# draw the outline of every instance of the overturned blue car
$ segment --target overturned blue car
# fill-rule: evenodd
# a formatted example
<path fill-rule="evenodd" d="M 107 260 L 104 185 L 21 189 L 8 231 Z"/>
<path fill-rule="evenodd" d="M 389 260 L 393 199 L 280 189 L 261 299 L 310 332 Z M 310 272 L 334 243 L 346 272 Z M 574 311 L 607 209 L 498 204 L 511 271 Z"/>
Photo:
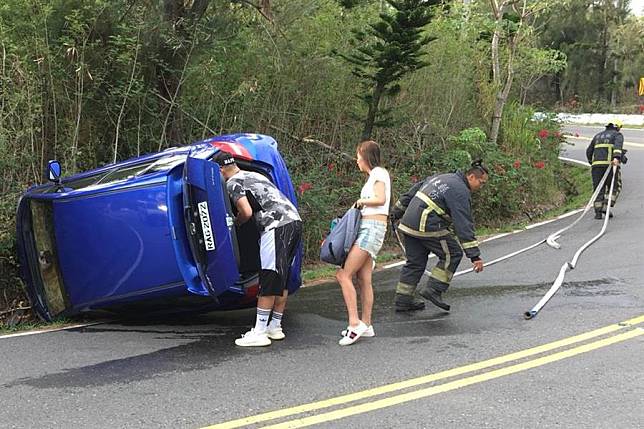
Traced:
<path fill-rule="evenodd" d="M 133 308 L 146 311 L 222 310 L 254 306 L 258 290 L 259 252 L 258 242 L 259 232 L 252 221 L 240 227 L 234 227 L 232 208 L 219 167 L 211 158 L 220 150 L 234 155 L 239 167 L 264 174 L 296 205 L 295 193 L 284 161 L 272 137 L 253 134 L 235 134 L 215 137 L 184 147 L 169 149 L 163 152 L 131 159 L 61 179 L 60 164 L 52 160 L 49 165 L 50 183 L 31 187 L 20 199 L 17 215 L 17 241 L 22 274 L 32 306 L 38 315 L 46 320 L 91 310 Z M 301 285 L 302 243 L 292 267 L 288 288 L 291 294 Z"/>

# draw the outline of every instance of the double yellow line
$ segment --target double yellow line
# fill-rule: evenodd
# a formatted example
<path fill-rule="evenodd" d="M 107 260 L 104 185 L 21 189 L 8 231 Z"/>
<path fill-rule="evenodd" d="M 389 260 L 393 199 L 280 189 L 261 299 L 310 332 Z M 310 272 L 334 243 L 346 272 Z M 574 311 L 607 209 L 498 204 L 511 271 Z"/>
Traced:
<path fill-rule="evenodd" d="M 253 424 L 262 424 L 270 421 L 341 405 L 345 406 L 335 410 L 296 419 L 264 427 L 271 428 L 298 428 L 335 420 L 404 403 L 527 370 L 621 342 L 644 334 L 644 329 L 635 326 L 644 322 L 644 315 L 626 321 L 532 348 L 468 365 L 424 376 L 324 400 L 250 416 L 210 426 L 203 429 L 231 429 Z M 526 358 L 617 332 L 626 331 L 572 348 L 522 362 L 445 383 L 391 396 L 371 402 L 349 405 L 350 403 L 448 378 L 457 376 Z"/>

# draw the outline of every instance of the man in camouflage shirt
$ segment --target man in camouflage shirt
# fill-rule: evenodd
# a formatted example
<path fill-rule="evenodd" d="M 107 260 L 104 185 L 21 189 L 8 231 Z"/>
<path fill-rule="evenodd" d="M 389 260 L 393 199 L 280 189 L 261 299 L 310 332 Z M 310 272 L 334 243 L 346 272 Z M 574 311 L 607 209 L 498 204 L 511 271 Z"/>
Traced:
<path fill-rule="evenodd" d="M 285 338 L 281 325 L 282 316 L 285 308 L 288 294 L 287 283 L 292 265 L 302 233 L 301 219 L 294 205 L 268 178 L 256 172 L 240 170 L 231 154 L 221 151 L 215 157 L 215 161 L 220 165 L 222 174 L 225 178 L 228 193 L 238 212 L 234 223 L 241 225 L 253 218 L 260 233 L 260 254 L 261 268 L 259 276 L 260 288 L 258 298 L 256 326 L 235 341 L 236 345 L 249 347 L 270 345 L 272 340 L 280 340 Z"/>

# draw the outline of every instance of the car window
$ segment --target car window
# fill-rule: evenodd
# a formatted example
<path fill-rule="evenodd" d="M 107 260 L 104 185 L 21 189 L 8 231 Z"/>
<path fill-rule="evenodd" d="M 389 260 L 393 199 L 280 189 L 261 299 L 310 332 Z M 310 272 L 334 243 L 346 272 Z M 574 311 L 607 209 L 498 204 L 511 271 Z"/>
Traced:
<path fill-rule="evenodd" d="M 186 154 L 172 154 L 160 158 L 126 166 L 122 166 L 100 174 L 77 179 L 63 180 L 64 187 L 75 189 L 75 190 L 92 186 L 108 184 L 141 176 L 163 170 L 168 170 L 185 161 Z"/>
<path fill-rule="evenodd" d="M 136 177 L 138 177 L 155 172 L 169 169 L 185 161 L 186 154 L 176 155 L 169 155 L 158 159 L 145 162 L 116 169 L 111 171 L 106 175 L 96 181 L 95 185 L 102 184 L 107 184 Z"/>
<path fill-rule="evenodd" d="M 79 178 L 65 179 L 62 180 L 63 185 L 65 188 L 78 189 L 84 188 L 93 184 L 98 180 L 109 173 L 104 171 L 100 173 Z M 59 188 L 56 186 L 52 186 L 43 189 L 43 192 L 52 193 L 59 192 Z"/>

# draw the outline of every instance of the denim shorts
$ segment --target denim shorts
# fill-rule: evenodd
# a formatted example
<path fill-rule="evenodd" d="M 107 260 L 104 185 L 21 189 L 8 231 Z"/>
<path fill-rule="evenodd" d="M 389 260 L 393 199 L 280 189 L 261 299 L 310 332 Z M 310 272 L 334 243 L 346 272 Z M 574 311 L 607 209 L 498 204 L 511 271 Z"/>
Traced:
<path fill-rule="evenodd" d="M 369 253 L 373 260 L 376 260 L 376 257 L 383 244 L 386 231 L 386 223 L 380 221 L 369 219 L 364 219 L 360 221 L 360 225 L 358 235 L 354 244 L 358 246 L 361 249 Z"/>

